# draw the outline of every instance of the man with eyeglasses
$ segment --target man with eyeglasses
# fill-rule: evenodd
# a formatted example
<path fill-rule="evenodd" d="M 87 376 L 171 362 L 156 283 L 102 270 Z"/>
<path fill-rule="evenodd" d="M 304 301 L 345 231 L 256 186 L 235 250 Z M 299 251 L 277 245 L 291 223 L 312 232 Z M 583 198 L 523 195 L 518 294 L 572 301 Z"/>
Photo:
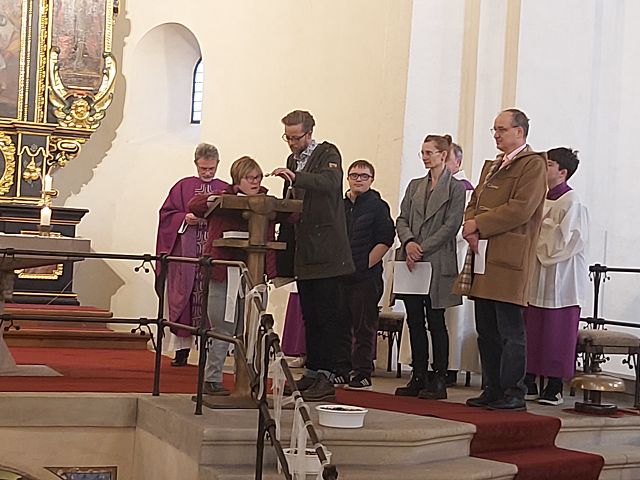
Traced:
<path fill-rule="evenodd" d="M 350 350 L 346 348 L 350 334 L 349 325 L 341 317 L 339 308 L 343 276 L 353 272 L 354 268 L 346 229 L 344 209 L 342 201 L 342 177 L 341 156 L 336 146 L 328 142 L 317 143 L 312 137 L 315 124 L 313 116 L 307 111 L 295 110 L 283 117 L 284 131 L 283 139 L 288 145 L 292 153 L 288 158 L 286 168 L 276 168 L 272 173 L 285 179 L 285 195 L 290 187 L 294 198 L 304 200 L 299 223 L 294 227 L 283 223 L 280 227 L 279 240 L 287 242 L 289 250 L 279 258 L 278 275 L 295 274 L 305 326 L 307 355 L 304 375 L 296 384 L 306 401 L 324 401 L 333 399 L 335 395 L 334 385 L 343 385 L 349 382 Z M 288 253 L 293 254 L 293 272 L 289 272 L 287 263 Z"/>
<path fill-rule="evenodd" d="M 344 279 L 344 316 L 351 325 L 352 332 L 347 349 L 351 347 L 352 375 L 345 389 L 358 390 L 372 390 L 371 376 L 374 369 L 374 348 L 378 322 L 378 304 L 383 292 L 383 271 L 382 258 L 393 244 L 395 236 L 395 229 L 389 206 L 381 197 L 379 193 L 371 188 L 375 173 L 375 167 L 366 160 L 357 160 L 350 165 L 347 175 L 349 186 L 344 198 L 344 202 L 347 230 L 356 271 Z"/>
<path fill-rule="evenodd" d="M 502 152 L 496 159 L 485 162 L 479 182 L 466 209 L 462 235 L 470 245 L 464 269 L 459 278 L 459 290 L 475 300 L 475 316 L 482 370 L 485 387 L 480 397 L 468 399 L 466 405 L 501 410 L 525 410 L 525 386 L 526 340 L 523 311 L 527 304 L 529 280 L 542 218 L 546 189 L 546 161 L 544 155 L 533 151 L 526 143 L 529 127 L 529 119 L 521 110 L 509 109 L 502 112 L 496 117 L 492 131 L 498 149 Z M 472 272 L 471 263 L 473 252 L 479 252 L 480 240 L 487 240 L 484 271 Z"/>
<path fill-rule="evenodd" d="M 207 238 L 207 221 L 199 218 L 189 211 L 188 203 L 196 194 L 209 194 L 217 190 L 224 190 L 229 184 L 215 177 L 219 162 L 219 152 L 213 144 L 201 143 L 196 148 L 194 156 L 197 176 L 189 176 L 178 181 L 171 189 L 159 212 L 159 221 L 157 234 L 156 255 L 165 254 L 189 257 L 198 257 L 202 255 Z M 170 320 L 184 325 L 199 326 L 202 315 L 202 297 L 204 284 L 202 276 L 195 265 L 174 262 L 170 264 L 167 274 L 167 300 Z M 176 329 L 173 333 L 173 344 L 175 351 L 175 357 L 171 363 L 172 366 L 186 366 L 191 347 L 194 339 L 188 331 Z"/>

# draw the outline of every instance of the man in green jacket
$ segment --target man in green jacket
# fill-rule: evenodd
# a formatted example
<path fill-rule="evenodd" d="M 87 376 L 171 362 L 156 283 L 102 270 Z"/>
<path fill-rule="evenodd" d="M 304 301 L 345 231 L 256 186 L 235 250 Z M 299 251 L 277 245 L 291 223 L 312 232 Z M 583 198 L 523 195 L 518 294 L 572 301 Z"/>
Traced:
<path fill-rule="evenodd" d="M 304 376 L 296 384 L 306 401 L 326 401 L 335 396 L 334 385 L 343 385 L 349 383 L 350 359 L 350 324 L 340 316 L 339 307 L 343 276 L 352 273 L 354 269 L 346 228 L 342 192 L 343 175 L 340 154 L 336 146 L 328 142 L 317 143 L 312 137 L 315 121 L 308 111 L 295 110 L 282 118 L 284 129 L 283 139 L 288 145 L 292 153 L 287 160 L 287 168 L 276 168 L 272 173 L 285 179 L 285 191 L 291 186 L 294 198 L 303 200 L 303 208 L 299 222 L 287 240 L 294 243 L 294 272 L 297 282 L 305 325 L 307 356 Z M 288 225 L 282 224 L 280 239 L 286 238 Z"/>

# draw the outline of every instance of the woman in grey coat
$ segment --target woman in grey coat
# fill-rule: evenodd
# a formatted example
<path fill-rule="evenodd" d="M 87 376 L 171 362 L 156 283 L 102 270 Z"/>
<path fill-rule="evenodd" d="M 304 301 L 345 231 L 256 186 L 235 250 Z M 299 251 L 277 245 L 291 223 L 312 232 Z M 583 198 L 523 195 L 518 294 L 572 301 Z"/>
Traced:
<path fill-rule="evenodd" d="M 427 135 L 419 154 L 428 172 L 426 176 L 410 181 L 401 204 L 401 211 L 396 223 L 397 233 L 402 244 L 398 251 L 397 260 L 405 260 L 410 271 L 419 262 L 430 262 L 433 269 L 429 295 L 400 295 L 405 305 L 411 345 L 413 374 L 407 386 L 396 389 L 396 395 L 435 399 L 447 398 L 445 382 L 448 367 L 449 341 L 444 315 L 445 308 L 462 304 L 460 296 L 452 293 L 452 287 L 457 275 L 456 235 L 462 223 L 465 204 L 465 189 L 462 183 L 452 177 L 445 164 L 452 142 L 450 135 Z M 431 382 L 426 382 L 429 356 L 426 324 L 431 334 L 434 372 Z"/>

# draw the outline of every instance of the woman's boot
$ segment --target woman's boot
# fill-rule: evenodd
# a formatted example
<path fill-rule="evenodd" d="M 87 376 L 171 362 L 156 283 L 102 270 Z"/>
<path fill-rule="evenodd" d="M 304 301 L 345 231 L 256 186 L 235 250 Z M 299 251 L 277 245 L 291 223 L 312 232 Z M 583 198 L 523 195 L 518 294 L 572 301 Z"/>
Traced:
<path fill-rule="evenodd" d="M 426 389 L 421 390 L 418 395 L 420 398 L 438 400 L 447 398 L 446 381 L 446 372 L 435 372 Z"/>
<path fill-rule="evenodd" d="M 187 365 L 187 361 L 190 353 L 190 349 L 186 348 L 188 349 L 180 349 L 175 351 L 175 356 L 170 365 L 176 367 L 181 366 L 185 366 Z"/>
<path fill-rule="evenodd" d="M 417 397 L 419 392 L 425 388 L 426 382 L 426 372 L 416 372 L 414 371 L 408 384 L 404 387 L 398 387 L 395 391 L 395 395 L 402 396 L 406 396 Z"/>

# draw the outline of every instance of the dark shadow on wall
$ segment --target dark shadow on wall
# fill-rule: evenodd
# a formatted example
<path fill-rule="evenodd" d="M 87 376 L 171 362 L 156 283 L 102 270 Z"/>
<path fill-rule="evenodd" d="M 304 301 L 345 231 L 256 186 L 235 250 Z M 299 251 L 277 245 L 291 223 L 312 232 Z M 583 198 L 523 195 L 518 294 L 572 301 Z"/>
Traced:
<path fill-rule="evenodd" d="M 78 194 L 84 185 L 88 184 L 92 179 L 94 170 L 102 161 L 110 149 L 118 128 L 122 122 L 124 113 L 124 106 L 126 95 L 126 80 L 122 72 L 123 50 L 131 30 L 131 23 L 126 14 L 126 4 L 121 1 L 119 13 L 115 20 L 113 32 L 112 51 L 118 66 L 113 100 L 107 111 L 106 116 L 97 130 L 82 147 L 80 154 L 65 167 L 55 173 L 55 187 L 59 192 L 58 198 L 54 201 L 54 205 L 64 205 L 67 199 L 73 194 Z"/>

